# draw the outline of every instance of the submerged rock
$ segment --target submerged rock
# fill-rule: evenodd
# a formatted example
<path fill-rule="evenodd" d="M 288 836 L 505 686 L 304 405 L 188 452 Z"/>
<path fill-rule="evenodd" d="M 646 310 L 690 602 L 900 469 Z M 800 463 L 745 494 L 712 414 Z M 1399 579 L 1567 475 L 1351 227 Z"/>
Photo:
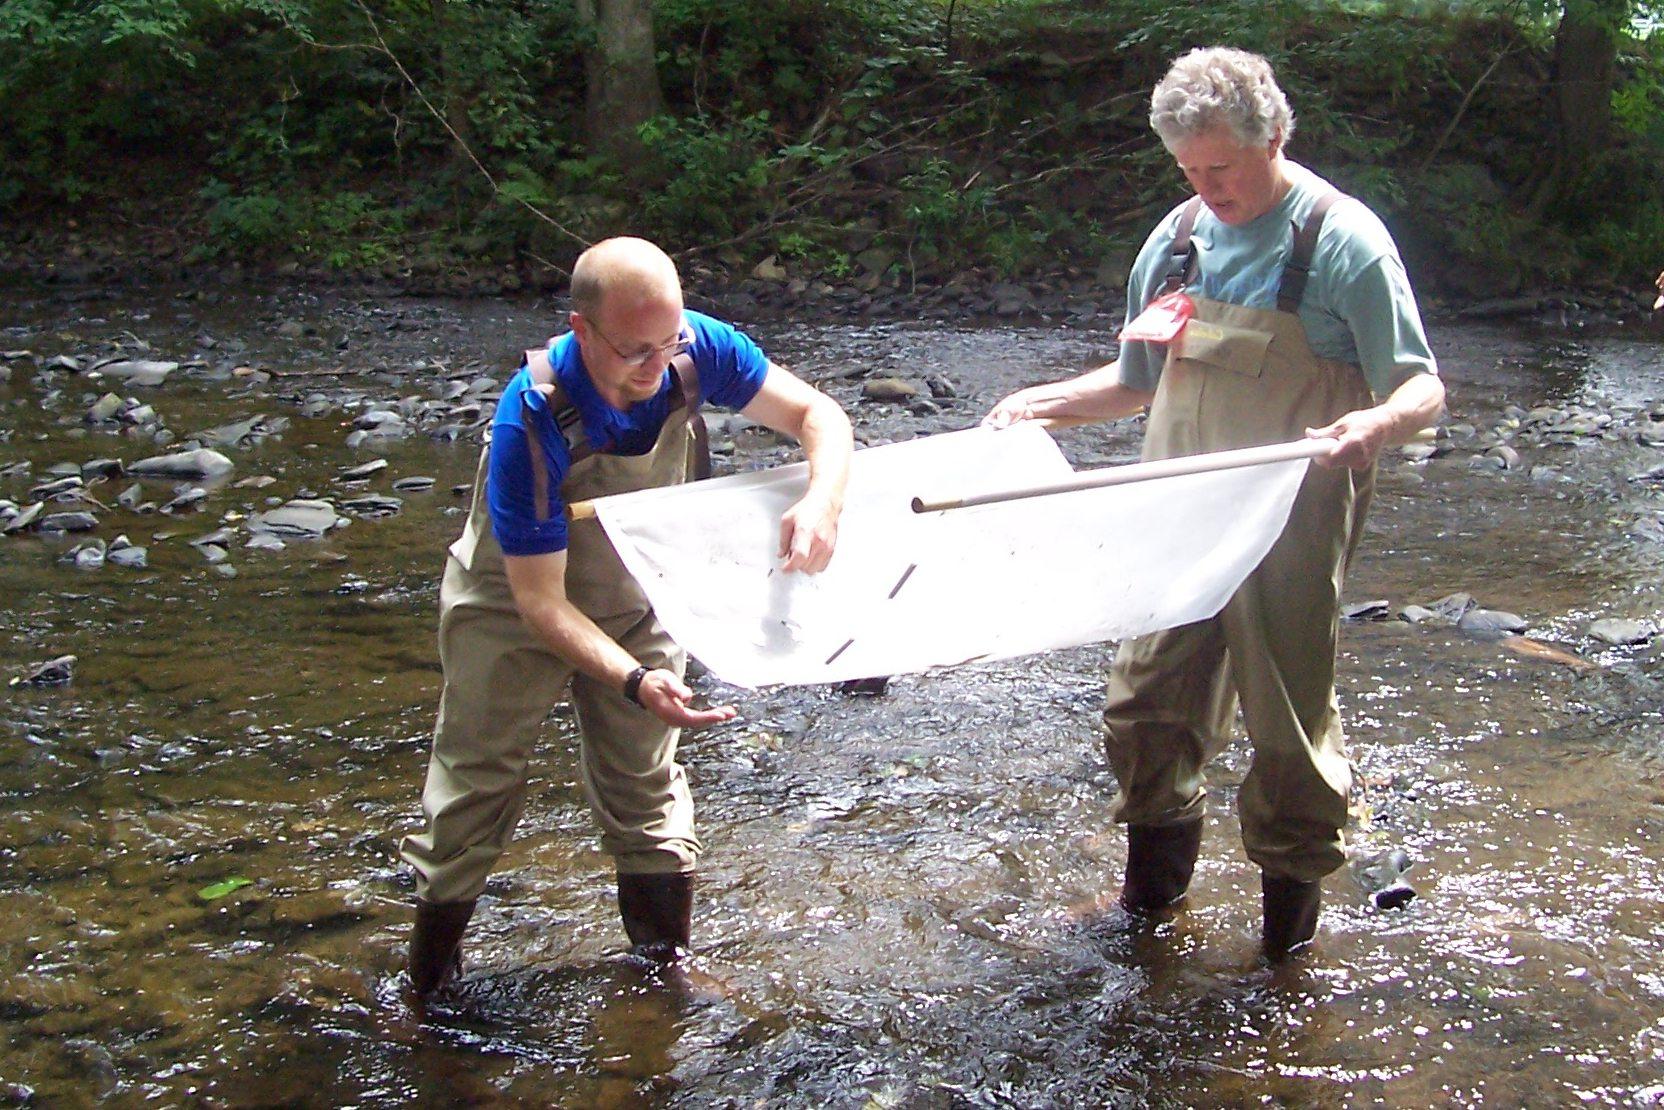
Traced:
<path fill-rule="evenodd" d="M 77 661 L 77 656 L 70 654 L 36 664 L 23 675 L 13 677 L 10 681 L 10 685 L 43 687 L 65 685 L 72 681 L 74 668 Z"/>
<path fill-rule="evenodd" d="M 1399 909 L 1419 895 L 1403 878 L 1403 874 L 1415 866 L 1407 852 L 1400 848 L 1394 848 L 1353 864 L 1353 874 L 1378 909 Z"/>
<path fill-rule="evenodd" d="M 382 517 L 397 514 L 402 508 L 402 500 L 395 497 L 371 494 L 347 499 L 340 504 L 343 510 L 362 517 Z"/>
<path fill-rule="evenodd" d="M 251 532 L 269 532 L 285 538 L 319 538 L 337 525 L 340 519 L 333 504 L 327 501 L 311 499 L 296 499 L 288 502 L 276 509 L 255 514 L 248 519 L 247 526 Z"/>
<path fill-rule="evenodd" d="M 208 491 L 200 487 L 191 487 L 161 506 L 160 512 L 170 515 L 179 512 L 197 505 L 208 497 Z"/>
<path fill-rule="evenodd" d="M 257 415 L 247 419 L 209 429 L 197 434 L 197 439 L 211 447 L 234 447 L 263 428 L 266 419 L 264 415 Z"/>

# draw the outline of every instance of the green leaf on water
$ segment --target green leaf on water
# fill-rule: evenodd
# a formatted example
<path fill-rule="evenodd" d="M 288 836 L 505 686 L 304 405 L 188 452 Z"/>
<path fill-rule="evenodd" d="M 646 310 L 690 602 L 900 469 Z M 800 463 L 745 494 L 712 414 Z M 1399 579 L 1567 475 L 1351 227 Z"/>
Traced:
<path fill-rule="evenodd" d="M 198 897 L 206 901 L 212 901 L 226 896 L 241 888 L 252 884 L 252 880 L 239 876 L 233 876 L 201 888 L 197 893 Z"/>

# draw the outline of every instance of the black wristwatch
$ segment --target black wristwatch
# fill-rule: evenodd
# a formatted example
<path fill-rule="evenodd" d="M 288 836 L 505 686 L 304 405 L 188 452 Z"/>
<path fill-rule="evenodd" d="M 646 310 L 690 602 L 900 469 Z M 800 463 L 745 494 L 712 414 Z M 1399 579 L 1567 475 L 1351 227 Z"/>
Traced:
<path fill-rule="evenodd" d="M 627 676 L 623 683 L 622 692 L 625 698 L 638 706 L 642 706 L 639 694 L 641 683 L 651 668 L 644 666 L 638 666 Z"/>

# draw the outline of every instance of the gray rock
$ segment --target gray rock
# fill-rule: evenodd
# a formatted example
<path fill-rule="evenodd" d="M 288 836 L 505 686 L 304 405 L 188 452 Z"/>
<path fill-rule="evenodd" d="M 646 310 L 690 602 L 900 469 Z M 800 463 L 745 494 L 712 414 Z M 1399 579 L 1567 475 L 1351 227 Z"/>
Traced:
<path fill-rule="evenodd" d="M 135 482 L 117 496 L 117 504 L 129 510 L 135 510 L 143 500 L 144 488 L 141 484 Z"/>
<path fill-rule="evenodd" d="M 433 477 L 425 476 L 408 476 L 397 480 L 392 483 L 392 488 L 399 492 L 422 492 L 432 489 L 437 482 Z"/>
<path fill-rule="evenodd" d="M 228 558 L 228 549 L 217 544 L 198 543 L 193 545 L 210 565 L 222 563 Z"/>
<path fill-rule="evenodd" d="M 66 655 L 36 664 L 23 675 L 13 677 L 10 681 L 11 686 L 30 686 L 41 687 L 65 685 L 72 681 L 74 668 L 78 657 L 74 655 Z"/>
<path fill-rule="evenodd" d="M 262 414 L 244 420 L 224 425 L 198 433 L 196 438 L 206 445 L 212 447 L 235 447 L 244 440 L 255 434 L 256 429 L 261 427 L 265 419 Z"/>
<path fill-rule="evenodd" d="M 1429 609 L 1439 617 L 1454 623 L 1477 603 L 1470 593 L 1460 592 L 1448 595 L 1430 604 Z"/>
<path fill-rule="evenodd" d="M 90 369 L 108 377 L 118 378 L 131 385 L 142 386 L 158 386 L 164 383 L 168 375 L 179 369 L 179 362 L 146 360 L 117 360 L 96 365 Z"/>
<path fill-rule="evenodd" d="M 85 420 L 90 423 L 101 423 L 111 421 L 121 412 L 125 402 L 119 395 L 112 393 L 106 393 L 88 409 L 85 415 Z"/>
<path fill-rule="evenodd" d="M 308 397 L 300 407 L 300 415 L 306 418 L 315 419 L 323 417 L 333 411 L 333 403 L 326 397 L 320 394 L 316 394 Z"/>
<path fill-rule="evenodd" d="M 990 291 L 993 299 L 995 314 L 1001 316 L 1011 316 L 1034 310 L 1036 303 L 1034 295 L 1028 288 L 1008 283 L 998 284 Z"/>
<path fill-rule="evenodd" d="M 1500 463 L 1502 469 L 1510 470 L 1520 468 L 1521 458 L 1517 450 L 1505 444 L 1500 444 L 1490 448 L 1486 453 L 1486 457 Z"/>
<path fill-rule="evenodd" d="M 192 487 L 162 505 L 159 510 L 164 514 L 173 514 L 195 506 L 207 498 L 209 492 L 201 487 Z"/>
<path fill-rule="evenodd" d="M 380 495 L 365 495 L 342 500 L 341 509 L 360 517 L 375 518 L 393 515 L 402 510 L 402 499 Z"/>
<path fill-rule="evenodd" d="M 204 448 L 152 457 L 133 463 L 128 467 L 129 473 L 136 475 L 192 478 L 215 477 L 230 472 L 234 467 L 232 461 L 218 452 Z"/>
<path fill-rule="evenodd" d="M 384 409 L 375 409 L 366 412 L 357 417 L 353 422 L 355 427 L 367 430 L 379 430 L 385 427 L 405 424 L 405 418 L 402 414 L 396 411 Z"/>
<path fill-rule="evenodd" d="M 958 397 L 957 388 L 951 380 L 944 375 L 934 374 L 926 377 L 926 382 L 932 397 L 938 400 L 951 399 Z"/>
<path fill-rule="evenodd" d="M 1376 599 L 1367 601 L 1342 605 L 1339 614 L 1342 620 L 1385 620 L 1390 612 L 1391 602 L 1387 599 Z"/>
<path fill-rule="evenodd" d="M 77 474 L 37 485 L 30 490 L 30 497 L 37 500 L 50 500 L 58 498 L 61 494 L 78 492 L 84 488 L 84 480 Z"/>
<path fill-rule="evenodd" d="M 279 551 L 284 549 L 287 545 L 276 533 L 263 531 L 253 533 L 245 544 L 246 548 L 257 550 Z"/>
<path fill-rule="evenodd" d="M 1404 850 L 1395 848 L 1353 864 L 1354 876 L 1379 909 L 1399 909 L 1417 897 L 1417 892 L 1403 879 L 1403 875 L 1415 865 Z"/>
<path fill-rule="evenodd" d="M 47 514 L 41 520 L 38 528 L 42 531 L 60 531 L 69 533 L 90 531 L 96 528 L 98 524 L 97 518 L 93 513 L 82 511 L 74 511 Z"/>
<path fill-rule="evenodd" d="M 1440 453 L 1439 447 L 1433 443 L 1416 442 L 1401 446 L 1398 450 L 1401 456 L 1411 462 L 1421 462 L 1432 458 Z"/>
<path fill-rule="evenodd" d="M 95 540 L 86 544 L 78 545 L 73 551 L 73 560 L 77 569 L 84 570 L 95 570 L 102 569 L 106 561 L 107 551 L 106 545 L 100 540 Z"/>
<path fill-rule="evenodd" d="M 1483 638 L 1498 637 L 1520 633 L 1529 628 L 1529 623 L 1517 614 L 1480 608 L 1474 608 L 1464 613 L 1457 623 L 1458 629 L 1465 633 Z"/>
<path fill-rule="evenodd" d="M 159 419 L 152 406 L 145 404 L 129 406 L 118 414 L 123 422 L 136 426 L 143 426 L 159 423 Z"/>
<path fill-rule="evenodd" d="M 1616 618 L 1604 618 L 1591 623 L 1588 630 L 1590 636 L 1605 643 L 1616 646 L 1632 645 L 1647 642 L 1652 634 L 1647 625 L 1640 621 Z"/>
<path fill-rule="evenodd" d="M 187 541 L 193 546 L 215 545 L 227 548 L 236 535 L 231 529 L 222 528 Z"/>
<path fill-rule="evenodd" d="M 276 509 L 252 515 L 247 522 L 249 530 L 255 532 L 269 532 L 284 538 L 319 538 L 337 525 L 339 518 L 333 505 L 328 501 L 312 499 L 295 499 Z"/>
<path fill-rule="evenodd" d="M 377 459 L 366 463 L 346 469 L 340 472 L 337 477 L 339 481 L 356 481 L 369 478 L 388 467 L 386 459 Z"/>
<path fill-rule="evenodd" d="M 101 458 L 87 461 L 81 465 L 80 471 L 83 478 L 99 478 L 108 479 L 121 477 L 125 472 L 124 466 L 120 459 L 106 458 Z"/>
<path fill-rule="evenodd" d="M 112 544 L 106 555 L 108 563 L 130 569 L 142 569 L 148 566 L 148 551 L 147 547 L 128 544 L 118 545 Z"/>
<path fill-rule="evenodd" d="M 909 400 L 919 395 L 921 391 L 918 386 L 903 379 L 892 377 L 869 379 L 862 385 L 862 397 L 867 400 L 892 402 Z"/>
<path fill-rule="evenodd" d="M 1439 615 L 1431 609 L 1412 604 L 1402 608 L 1398 614 L 1401 619 L 1413 624 L 1418 624 L 1430 619 L 1436 619 Z"/>
<path fill-rule="evenodd" d="M 0 533 L 9 534 L 19 532 L 31 526 L 43 514 L 45 507 L 44 502 L 36 502 L 23 509 L 0 527 Z"/>

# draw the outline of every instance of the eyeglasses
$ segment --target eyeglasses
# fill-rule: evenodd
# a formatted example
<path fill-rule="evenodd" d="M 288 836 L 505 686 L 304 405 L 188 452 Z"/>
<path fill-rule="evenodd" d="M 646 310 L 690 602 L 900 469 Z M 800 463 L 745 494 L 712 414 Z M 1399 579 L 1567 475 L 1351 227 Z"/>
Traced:
<path fill-rule="evenodd" d="M 684 322 L 677 338 L 666 344 L 650 347 L 635 354 L 627 354 L 622 350 L 591 320 L 586 320 L 590 327 L 623 363 L 633 368 L 642 367 L 658 355 L 670 359 L 687 352 L 694 344 L 694 336 L 689 326 Z"/>

